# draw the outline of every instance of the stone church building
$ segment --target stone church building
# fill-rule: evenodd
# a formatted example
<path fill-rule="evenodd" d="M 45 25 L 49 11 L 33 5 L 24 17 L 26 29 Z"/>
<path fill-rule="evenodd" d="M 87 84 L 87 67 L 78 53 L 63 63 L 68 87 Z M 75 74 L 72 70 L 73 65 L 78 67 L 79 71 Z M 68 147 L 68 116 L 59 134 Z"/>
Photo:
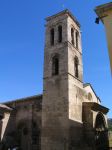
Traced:
<path fill-rule="evenodd" d="M 87 83 L 83 83 L 83 71 L 82 54 L 81 39 L 80 24 L 68 9 L 61 12 L 50 17 L 46 18 L 46 26 L 44 58 L 44 78 L 43 94 L 15 100 L 0 105 L 0 150 L 13 150 L 14 148 L 20 150 L 108 150 L 108 133 L 107 118 L 106 116 L 109 110 L 109 109 L 101 105 L 101 101 L 95 92 L 91 84 Z"/>

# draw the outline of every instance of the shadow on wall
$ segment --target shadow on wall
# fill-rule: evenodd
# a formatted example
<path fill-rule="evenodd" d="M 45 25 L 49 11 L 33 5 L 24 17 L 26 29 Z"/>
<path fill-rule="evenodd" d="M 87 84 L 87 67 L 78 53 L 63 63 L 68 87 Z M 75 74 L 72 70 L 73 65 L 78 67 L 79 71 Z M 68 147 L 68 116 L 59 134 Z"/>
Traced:
<path fill-rule="evenodd" d="M 66 144 L 67 143 L 69 143 L 69 150 L 73 150 L 75 149 L 80 150 L 84 149 L 99 150 L 107 150 L 109 149 L 108 132 L 105 119 L 102 113 L 100 111 L 97 115 L 95 121 L 95 127 L 93 127 L 93 117 L 92 112 L 91 110 L 86 108 L 86 111 L 84 108 L 82 114 L 83 123 L 77 121 L 69 120 L 69 124 L 70 126 L 69 131 L 69 135 L 68 142 L 66 140 L 68 139 L 63 140 L 64 148 L 64 150 L 68 147 Z M 16 116 L 16 110 L 11 111 L 11 115 L 6 128 L 4 136 L 0 144 L 0 150 L 6 150 L 9 148 L 13 149 L 15 147 L 19 147 L 20 150 L 36 150 L 40 150 L 40 142 L 41 132 L 37 125 L 35 121 L 30 120 L 26 119 L 22 120 L 16 125 L 15 114 Z M 2 121 L 0 121 L 0 128 L 2 125 Z M 61 126 L 61 124 L 58 124 L 58 126 Z M 58 134 L 59 130 L 57 133 Z"/>
<path fill-rule="evenodd" d="M 87 102 L 83 103 L 83 110 L 82 114 L 83 124 L 84 134 L 84 138 L 88 146 L 93 146 L 95 150 L 109 150 L 109 143 L 108 130 L 108 126 L 105 119 L 104 114 L 105 116 L 108 111 L 108 109 L 96 103 L 88 103 L 90 102 L 86 103 Z"/>
<path fill-rule="evenodd" d="M 71 120 L 69 120 L 70 127 L 69 132 L 69 149 L 72 150 L 76 149 L 79 150 L 83 149 L 88 146 L 85 145 L 85 143 L 83 135 L 83 124 L 82 123 Z"/>
<path fill-rule="evenodd" d="M 16 143 L 17 139 L 16 133 L 14 129 L 15 129 L 15 123 L 13 115 L 15 114 L 13 114 L 14 112 L 13 110 L 11 113 L 7 124 L 6 127 L 3 137 L 0 142 L 0 150 L 7 150 L 8 148 L 12 148 L 17 146 L 17 141 Z M 2 123 L 1 130 L 5 130 L 2 128 L 4 127 Z"/>
<path fill-rule="evenodd" d="M 41 149 L 40 148 L 40 128 L 39 130 L 38 126 L 35 121 L 30 120 L 26 119 L 21 120 L 16 126 L 16 120 L 14 116 L 15 116 L 16 112 L 16 110 L 13 110 L 11 113 L 11 115 L 8 122 L 7 127 L 5 130 L 4 136 L 2 140 L 0 142 L 0 150 L 8 150 L 10 148 L 12 150 L 12 149 L 17 148 L 17 150 L 33 150 L 36 146 L 37 150 Z M 2 122 L 1 120 L 0 123 Z M 1 127 L 0 130 L 2 127 L 1 125 Z"/>

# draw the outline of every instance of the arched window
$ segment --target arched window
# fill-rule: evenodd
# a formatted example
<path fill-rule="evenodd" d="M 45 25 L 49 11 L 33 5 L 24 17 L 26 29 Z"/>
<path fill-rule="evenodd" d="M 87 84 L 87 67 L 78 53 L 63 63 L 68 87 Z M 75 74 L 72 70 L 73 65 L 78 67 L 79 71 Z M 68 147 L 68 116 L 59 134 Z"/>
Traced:
<path fill-rule="evenodd" d="M 77 77 L 79 77 L 79 72 L 78 68 L 79 62 L 78 57 L 75 57 L 74 63 L 75 71 L 75 77 L 79 78 Z"/>
<path fill-rule="evenodd" d="M 101 131 L 105 129 L 106 127 L 106 122 L 104 117 L 102 113 L 99 112 L 96 117 L 95 127 L 96 131 Z"/>
<path fill-rule="evenodd" d="M 80 32 L 76 31 L 76 46 L 77 50 L 79 47 L 78 43 L 79 45 L 79 39 L 78 41 L 79 37 L 79 33 Z"/>
<path fill-rule="evenodd" d="M 61 43 L 62 41 L 62 26 L 60 26 L 62 25 L 58 26 L 58 42 Z"/>
<path fill-rule="evenodd" d="M 59 60 L 58 56 L 54 56 L 52 60 L 52 75 L 58 75 L 59 73 Z"/>
<path fill-rule="evenodd" d="M 54 45 L 54 29 L 53 27 L 50 31 L 50 41 L 51 45 Z"/>
<path fill-rule="evenodd" d="M 75 29 L 71 28 L 71 42 L 74 46 L 74 30 Z"/>

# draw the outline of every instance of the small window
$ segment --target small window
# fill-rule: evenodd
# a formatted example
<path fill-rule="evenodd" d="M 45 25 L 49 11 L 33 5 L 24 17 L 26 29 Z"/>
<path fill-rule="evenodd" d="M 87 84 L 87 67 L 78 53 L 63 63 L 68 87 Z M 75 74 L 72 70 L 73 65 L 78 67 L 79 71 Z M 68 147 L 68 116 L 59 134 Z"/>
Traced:
<path fill-rule="evenodd" d="M 71 42 L 74 46 L 74 30 L 75 29 L 71 28 Z"/>
<path fill-rule="evenodd" d="M 61 43 L 62 41 L 62 26 L 59 26 L 58 29 L 58 42 Z"/>
<path fill-rule="evenodd" d="M 52 75 L 58 75 L 59 73 L 59 60 L 58 56 L 54 56 L 52 60 Z"/>
<path fill-rule="evenodd" d="M 74 63 L 75 71 L 75 77 L 79 78 L 77 77 L 79 77 L 79 72 L 78 68 L 79 62 L 78 57 L 75 57 Z"/>
<path fill-rule="evenodd" d="M 54 45 L 54 28 L 52 28 L 50 32 L 50 39 L 51 45 Z"/>
<path fill-rule="evenodd" d="M 80 32 L 76 31 L 76 46 L 77 50 L 79 47 L 79 44 L 78 46 L 79 42 L 79 33 Z"/>

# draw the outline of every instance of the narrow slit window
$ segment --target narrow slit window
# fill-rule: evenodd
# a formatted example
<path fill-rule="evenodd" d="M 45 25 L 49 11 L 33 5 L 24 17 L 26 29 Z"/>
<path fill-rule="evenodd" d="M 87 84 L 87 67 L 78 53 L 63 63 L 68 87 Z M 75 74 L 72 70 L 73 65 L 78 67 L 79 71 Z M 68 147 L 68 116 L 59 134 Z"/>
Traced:
<path fill-rule="evenodd" d="M 50 32 L 50 39 L 51 45 L 54 45 L 54 28 L 52 28 Z"/>
<path fill-rule="evenodd" d="M 71 28 L 71 42 L 74 46 L 74 30 L 75 29 Z"/>
<path fill-rule="evenodd" d="M 52 60 L 52 75 L 58 75 L 59 73 L 59 58 L 56 56 L 54 56 Z"/>
<path fill-rule="evenodd" d="M 74 63 L 75 71 L 75 77 L 77 77 L 78 79 L 79 75 L 79 68 L 78 70 L 79 62 L 78 57 L 75 57 Z"/>
<path fill-rule="evenodd" d="M 79 47 L 78 43 L 79 45 L 79 43 L 78 39 L 79 41 L 79 33 L 80 32 L 76 31 L 76 46 L 77 50 Z"/>
<path fill-rule="evenodd" d="M 59 26 L 58 29 L 58 42 L 61 43 L 62 41 L 62 26 Z"/>

